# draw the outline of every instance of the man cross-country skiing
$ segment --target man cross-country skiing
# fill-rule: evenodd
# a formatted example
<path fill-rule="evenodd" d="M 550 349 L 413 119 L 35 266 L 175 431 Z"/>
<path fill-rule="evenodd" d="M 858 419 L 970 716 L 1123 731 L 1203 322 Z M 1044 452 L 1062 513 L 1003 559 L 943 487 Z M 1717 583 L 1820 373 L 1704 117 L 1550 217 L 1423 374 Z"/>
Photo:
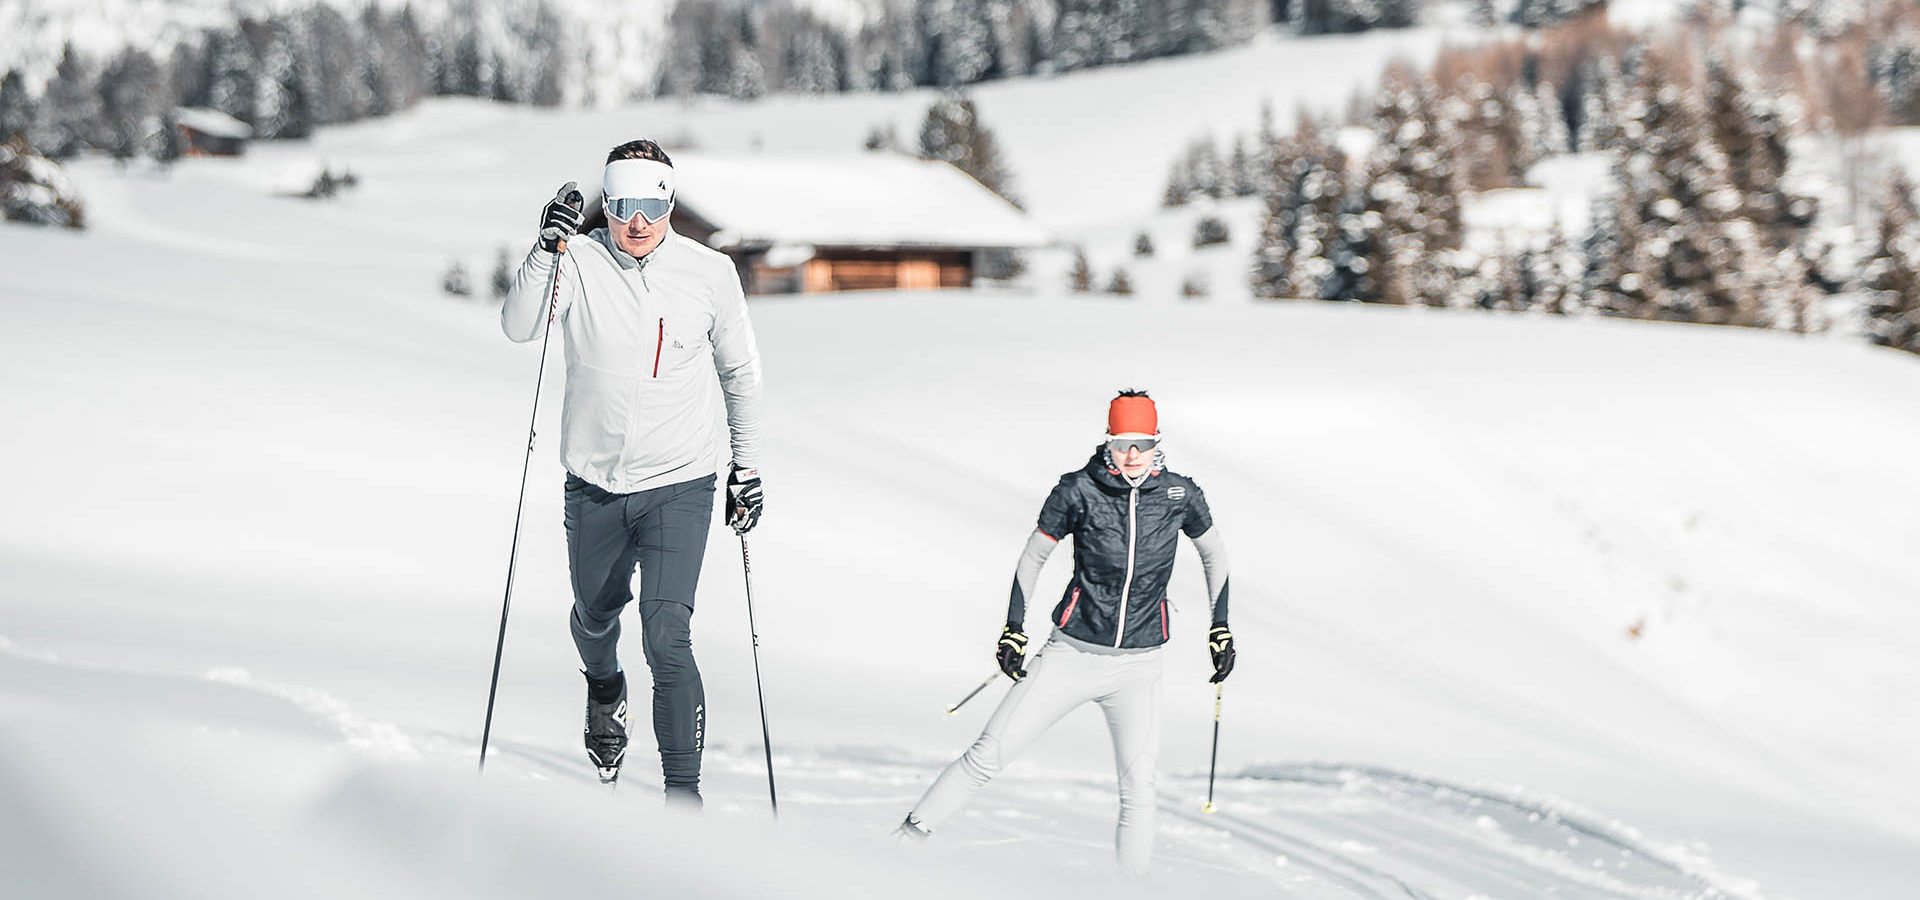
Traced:
<path fill-rule="evenodd" d="M 631 581 L 637 565 L 644 655 L 652 674 L 654 726 L 668 800 L 697 806 L 706 714 L 702 682 L 691 651 L 690 620 L 710 524 L 718 467 L 717 406 L 723 396 L 732 453 L 726 499 L 728 524 L 742 535 L 756 524 L 763 506 L 758 472 L 760 363 L 740 280 L 731 259 L 676 233 L 668 222 L 675 200 L 675 173 L 668 155 L 653 141 L 640 140 L 613 148 L 603 172 L 602 193 L 607 225 L 568 242 L 583 220 L 581 210 L 557 196 L 544 210 L 538 243 L 520 266 L 502 311 L 502 329 L 516 342 L 541 338 L 549 305 L 565 336 L 566 384 L 560 452 L 565 466 L 564 517 L 574 602 L 569 620 L 588 685 L 585 745 L 604 782 L 616 779 L 628 739 L 627 683 L 616 653 L 622 611 L 634 598 Z M 556 263 L 560 267 L 554 298 L 546 295 Z"/>
<path fill-rule="evenodd" d="M 1166 594 L 1180 532 L 1191 538 L 1203 563 L 1212 612 L 1209 645 L 1217 684 L 1234 668 L 1235 652 L 1228 624 L 1228 572 L 1223 540 L 1197 483 L 1164 467 L 1154 402 L 1142 391 L 1123 391 L 1109 405 L 1107 438 L 1083 467 L 1063 475 L 1048 497 L 1016 568 L 1006 622 L 995 652 L 1000 669 L 1016 681 L 973 745 L 939 775 L 896 833 L 905 838 L 924 838 L 938 829 L 1021 750 L 1070 711 L 1089 701 L 1100 705 L 1114 741 L 1120 803 L 1116 842 L 1119 864 L 1126 873 L 1144 874 L 1152 855 L 1162 665 L 1160 649 L 1170 635 Z M 1024 670 L 1026 601 L 1058 540 L 1074 537 L 1074 576 L 1051 615 L 1052 635 Z"/>

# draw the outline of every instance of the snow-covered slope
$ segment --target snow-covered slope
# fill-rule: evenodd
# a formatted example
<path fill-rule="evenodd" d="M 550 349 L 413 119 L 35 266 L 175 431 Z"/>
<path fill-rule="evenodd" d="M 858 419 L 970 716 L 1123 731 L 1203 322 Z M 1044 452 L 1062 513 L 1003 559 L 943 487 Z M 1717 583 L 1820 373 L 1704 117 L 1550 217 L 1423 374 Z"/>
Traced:
<path fill-rule="evenodd" d="M 783 792 L 781 828 L 758 825 L 763 793 L 737 544 L 715 533 L 695 627 L 712 710 L 711 823 L 681 828 L 655 806 L 645 752 L 612 799 L 585 783 L 559 521 L 556 393 L 545 401 L 489 776 L 472 781 L 536 351 L 501 339 L 490 309 L 433 291 L 450 258 L 481 267 L 503 243 L 523 247 L 536 205 L 566 178 L 591 178 L 606 145 L 637 134 L 684 134 L 705 151 L 853 146 L 873 120 L 916 118 L 924 96 L 633 108 L 599 116 L 449 103 L 232 160 L 190 160 L 166 176 L 86 160 L 71 170 L 95 225 L 80 235 L 0 226 L 0 498 L 0 869 L 32 873 L 40 896 L 235 896 L 278 874 L 312 894 L 521 896 L 633 885 L 668 858 L 713 896 L 764 895 L 763 870 L 823 892 L 1086 890 L 1106 869 L 1112 759 L 1097 714 L 1073 715 L 941 838 L 906 857 L 877 842 L 940 765 L 966 745 L 1002 688 L 952 718 L 939 711 L 986 675 L 1013 559 L 1049 483 L 1089 451 L 1113 388 L 1145 384 L 1161 399 L 1173 466 L 1205 483 L 1233 552 L 1241 665 L 1226 690 L 1221 815 L 1198 818 L 1211 725 L 1196 561 L 1178 574 L 1162 768 L 1167 810 L 1155 879 L 1116 896 L 1204 889 L 1221 896 L 1903 896 L 1920 870 L 1920 711 L 1913 509 L 1920 478 L 1898 455 L 1920 441 L 1920 363 L 1845 343 L 1699 328 L 1293 304 L 1261 306 L 1068 298 L 1043 291 L 756 300 L 753 310 L 768 368 L 768 518 L 753 537 L 755 594 Z M 1129 69 L 1003 88 L 1008 151 L 1035 182 L 1035 215 L 1057 227 L 1151 205 L 1166 152 L 1142 176 L 1012 112 L 1108 95 Z M 274 196 L 281 174 L 318 156 L 352 167 L 362 184 L 330 204 Z"/>

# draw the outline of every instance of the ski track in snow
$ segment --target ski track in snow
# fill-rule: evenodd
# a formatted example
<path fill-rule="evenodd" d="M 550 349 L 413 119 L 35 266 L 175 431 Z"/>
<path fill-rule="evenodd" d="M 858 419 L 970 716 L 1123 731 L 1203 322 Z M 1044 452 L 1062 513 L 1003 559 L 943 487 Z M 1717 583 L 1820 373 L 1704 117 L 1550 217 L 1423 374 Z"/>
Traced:
<path fill-rule="evenodd" d="M 1206 781 L 1198 773 L 1163 776 L 1157 867 L 1249 892 L 1279 890 L 1292 897 L 1430 900 L 1453 897 L 1686 898 L 1758 896 L 1724 884 L 1698 860 L 1675 860 L 1617 824 L 1598 822 L 1552 802 L 1518 798 L 1383 768 L 1316 763 L 1260 766 L 1217 780 L 1217 813 L 1199 812 Z M 1110 780 L 1017 765 L 988 788 L 926 851 L 984 855 L 1037 852 L 1094 870 L 1106 863 L 1113 796 Z M 945 763 L 889 747 L 807 748 L 776 752 L 773 760 L 788 823 L 870 833 L 888 830 Z M 345 748 L 373 763 L 463 768 L 478 750 L 475 736 L 431 731 L 411 736 L 395 724 L 369 721 L 329 691 L 262 680 L 237 667 L 206 670 L 199 681 L 277 699 L 339 734 Z M 765 760 L 760 746 L 709 746 L 705 776 L 709 812 L 724 816 L 764 816 Z M 591 786 L 597 780 L 578 747 L 503 736 L 491 742 L 489 776 Z M 169 678 L 40 654 L 0 637 L 0 653 L 26 664 L 128 682 Z M 613 799 L 622 804 L 657 802 L 659 788 L 651 753 L 635 752 Z M 167 713 L 221 727 L 246 729 L 246 720 L 223 721 L 220 707 L 175 695 Z M 644 752 L 648 740 L 643 722 L 637 726 L 634 746 Z"/>

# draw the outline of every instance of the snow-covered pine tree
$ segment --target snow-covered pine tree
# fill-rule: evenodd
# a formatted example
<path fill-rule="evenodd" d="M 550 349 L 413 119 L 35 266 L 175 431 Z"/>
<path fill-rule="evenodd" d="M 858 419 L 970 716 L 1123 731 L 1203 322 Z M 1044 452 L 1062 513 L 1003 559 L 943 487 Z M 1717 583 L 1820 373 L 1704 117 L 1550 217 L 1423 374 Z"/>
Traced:
<path fill-rule="evenodd" d="M 730 69 L 731 76 L 726 95 L 737 100 L 758 100 L 768 92 L 763 66 L 755 49 L 744 44 L 734 44 Z"/>
<path fill-rule="evenodd" d="M 1799 104 L 1789 96 L 1772 94 L 1759 90 L 1745 66 L 1730 66 L 1717 60 L 1708 66 L 1707 106 L 1714 137 L 1727 156 L 1728 177 L 1743 196 L 1742 214 L 1763 231 L 1763 239 L 1770 252 L 1798 244 L 1814 218 L 1818 206 L 1814 198 L 1789 192 L 1783 183 L 1790 161 L 1789 140 L 1799 119 Z"/>
<path fill-rule="evenodd" d="M 1546 247 L 1532 258 L 1531 277 L 1537 286 L 1531 307 L 1534 311 L 1557 315 L 1571 314 L 1579 308 L 1580 257 L 1570 247 L 1564 231 L 1557 221 L 1550 227 Z"/>
<path fill-rule="evenodd" d="M 1098 65 L 1106 58 L 1107 46 L 1102 10 L 1103 0 L 1059 0 L 1054 27 L 1050 42 L 1051 60 L 1056 70 L 1065 72 Z"/>
<path fill-rule="evenodd" d="M 841 86 L 841 74 L 829 33 L 823 27 L 796 27 L 789 33 L 783 33 L 784 90 L 813 94 L 823 94 L 838 91 Z"/>
<path fill-rule="evenodd" d="M 1259 171 L 1260 161 L 1260 153 L 1248 149 L 1246 140 L 1235 138 L 1228 166 L 1228 180 L 1232 195 L 1236 197 L 1248 197 L 1260 193 L 1262 178 Z"/>
<path fill-rule="evenodd" d="M 57 163 L 35 153 L 23 135 L 0 143 L 0 219 L 81 230 L 85 225 L 84 206 L 68 182 L 65 173 Z"/>
<path fill-rule="evenodd" d="M 1309 299 L 1333 299 L 1328 287 L 1335 274 L 1334 258 L 1339 258 L 1347 244 L 1343 236 L 1341 219 L 1348 201 L 1348 156 L 1335 145 L 1322 139 L 1317 126 L 1304 116 L 1293 137 L 1296 155 L 1291 180 L 1296 198 L 1292 256 L 1288 264 L 1286 296 Z"/>
<path fill-rule="evenodd" d="M 450 295 L 462 297 L 470 296 L 472 292 L 471 282 L 463 262 L 455 259 L 443 275 L 442 284 L 443 291 Z"/>
<path fill-rule="evenodd" d="M 429 69 L 430 56 L 426 38 L 410 4 L 379 23 L 371 38 L 383 42 L 385 56 L 390 62 L 384 72 L 384 85 L 388 95 L 385 105 L 390 110 L 408 109 L 432 91 L 433 76 Z M 377 11 L 378 4 L 368 7 Z"/>
<path fill-rule="evenodd" d="M 1504 100 L 1505 122 L 1509 132 L 1511 174 L 1516 182 L 1523 181 L 1526 173 L 1536 164 L 1549 156 L 1567 153 L 1571 150 L 1567 126 L 1557 92 L 1551 82 L 1542 81 L 1529 88 L 1522 79 L 1507 88 Z"/>
<path fill-rule="evenodd" d="M 1878 36 L 1867 55 L 1870 78 L 1884 101 L 1886 110 L 1894 124 L 1903 125 L 1920 124 L 1920 33 L 1910 28 L 1897 28 Z"/>
<path fill-rule="evenodd" d="M 1016 206 L 1019 202 L 1013 188 L 1013 178 L 1003 161 L 992 131 L 980 121 L 972 100 L 962 95 L 949 95 L 935 102 L 929 109 L 920 132 L 920 154 L 922 158 L 945 160 Z"/>
<path fill-rule="evenodd" d="M 1646 279 L 1646 306 L 1633 312 L 1640 317 L 1722 324 L 1758 325 L 1763 322 L 1751 279 L 1761 276 L 1767 256 L 1757 229 L 1742 215 L 1745 199 L 1732 180 L 1726 154 L 1714 137 L 1706 103 L 1682 76 L 1668 72 L 1677 64 L 1662 59 L 1643 67 L 1632 88 L 1614 168 L 1622 186 L 1621 229 L 1639 233 L 1622 269 Z"/>
<path fill-rule="evenodd" d="M 1461 175 L 1467 189 L 1477 191 L 1492 190 L 1512 186 L 1524 168 L 1516 158 L 1520 151 L 1516 145 L 1518 134 L 1514 114 L 1491 83 L 1467 75 L 1453 92 L 1464 104 L 1465 115 L 1460 123 Z"/>
<path fill-rule="evenodd" d="M 313 116 L 302 71 L 293 54 L 294 39 L 287 21 L 275 20 L 268 25 L 259 57 L 260 69 L 256 84 L 254 133 L 260 139 L 301 138 L 310 136 L 313 126 Z"/>
<path fill-rule="evenodd" d="M 1196 225 L 1193 245 L 1196 249 L 1228 243 L 1230 239 L 1230 230 L 1224 221 L 1217 216 L 1209 215 L 1201 218 Z"/>
<path fill-rule="evenodd" d="M 1575 135 L 1574 146 L 1577 152 L 1612 152 L 1619 144 L 1621 120 L 1627 100 L 1627 83 L 1620 70 L 1619 61 L 1611 55 L 1603 54 L 1590 60 L 1578 70 L 1582 87 L 1579 122 Z"/>
<path fill-rule="evenodd" d="M 1318 295 L 1321 299 L 1378 302 L 1382 296 L 1382 280 L 1384 248 L 1382 237 L 1382 215 L 1377 211 L 1368 209 L 1363 182 L 1341 199 L 1339 214 L 1334 218 L 1335 230 L 1329 242 L 1323 273 L 1311 271 L 1320 267 L 1311 265 L 1295 265 L 1295 272 L 1318 278 L 1320 285 Z"/>
<path fill-rule="evenodd" d="M 94 65 L 69 42 L 65 47 L 53 77 L 48 82 L 39 101 L 40 125 L 33 130 L 30 143 L 54 159 L 63 159 L 85 148 L 106 143 L 99 126 L 101 105 Z"/>
<path fill-rule="evenodd" d="M 397 109 L 393 93 L 388 84 L 388 70 L 398 62 L 389 56 L 387 45 L 381 40 L 381 20 L 377 4 L 368 4 L 362 11 L 358 25 L 361 51 L 358 55 L 356 78 L 365 101 L 365 114 L 376 117 L 388 115 Z M 266 52 L 263 48 L 261 55 L 264 69 L 266 62 Z"/>
<path fill-rule="evenodd" d="M 1442 96 L 1428 78 L 1401 70 L 1390 74 L 1382 85 L 1373 110 L 1374 149 L 1367 165 L 1365 194 L 1366 209 L 1379 215 L 1378 240 L 1368 274 L 1378 288 L 1377 302 L 1448 306 L 1453 291 L 1450 255 L 1461 245 L 1462 229 L 1460 214 L 1461 178 L 1454 163 L 1460 158 L 1459 122 L 1466 114 L 1464 102 Z"/>
<path fill-rule="evenodd" d="M 1193 142 L 1189 149 L 1189 170 L 1195 192 L 1217 200 L 1226 196 L 1228 187 L 1226 169 L 1220 158 L 1213 135 L 1208 135 Z"/>
<path fill-rule="evenodd" d="M 251 43 L 240 30 L 216 29 L 208 33 L 205 106 L 222 112 L 250 125 L 254 123 L 257 98 L 257 63 Z"/>
<path fill-rule="evenodd" d="M 1630 317 L 1638 314 L 1648 306 L 1649 284 L 1639 273 L 1628 269 L 1628 260 L 1637 254 L 1637 241 L 1643 237 L 1638 227 L 1630 228 L 1623 201 L 1617 189 L 1594 196 L 1591 203 L 1590 228 L 1582 244 L 1582 275 L 1580 281 L 1580 305 L 1610 315 Z"/>
<path fill-rule="evenodd" d="M 1069 274 L 1069 289 L 1076 293 L 1086 293 L 1092 291 L 1094 276 L 1088 258 L 1083 247 L 1076 246 Z"/>
<path fill-rule="evenodd" d="M 161 82 L 159 67 L 149 55 L 139 48 L 127 47 L 103 71 L 100 80 L 102 122 L 109 152 L 117 160 L 127 160 L 141 153 L 149 137 L 155 132 L 163 101 L 158 92 Z"/>
<path fill-rule="evenodd" d="M 1119 296 L 1131 296 L 1135 292 L 1130 278 L 1124 266 L 1116 266 L 1106 289 L 1107 293 Z"/>
<path fill-rule="evenodd" d="M 892 122 L 870 126 L 867 136 L 862 143 L 865 150 L 872 151 L 888 151 L 897 152 L 901 150 L 901 144 L 897 132 Z"/>
<path fill-rule="evenodd" d="M 33 98 L 27 90 L 21 72 L 17 69 L 10 69 L 0 81 L 0 143 L 5 143 L 17 137 L 25 138 L 32 128 L 36 113 Z"/>
<path fill-rule="evenodd" d="M 1303 118 L 1295 134 L 1285 138 L 1273 137 L 1269 128 L 1265 155 L 1269 162 L 1260 234 L 1256 242 L 1249 279 L 1250 287 L 1255 298 L 1274 299 L 1294 297 L 1292 271 L 1302 213 L 1307 203 L 1301 185 L 1314 162 L 1307 157 L 1316 150 L 1317 136 L 1312 120 Z"/>
<path fill-rule="evenodd" d="M 1164 206 L 1170 208 L 1184 206 L 1198 193 L 1195 187 L 1189 158 L 1183 156 L 1175 159 L 1170 169 L 1162 201 Z"/>
<path fill-rule="evenodd" d="M 930 55 L 933 83 L 941 87 L 954 88 L 982 80 L 989 75 L 994 66 L 992 35 L 982 0 L 917 0 L 924 14 L 929 39 L 934 48 Z"/>
<path fill-rule="evenodd" d="M 300 30 L 306 39 L 295 43 L 296 66 L 302 69 L 300 75 L 315 126 L 348 122 L 364 117 L 371 105 L 363 64 L 362 36 L 353 22 L 327 4 L 316 4 L 307 10 Z M 481 44 L 476 25 L 468 16 L 449 17 L 448 24 L 457 41 L 448 93 L 470 96 L 488 96 L 495 84 L 493 61 Z"/>
<path fill-rule="evenodd" d="M 1149 232 L 1141 231 L 1136 236 L 1133 251 L 1133 256 L 1141 258 L 1148 258 L 1155 255 L 1155 247 Z"/>
<path fill-rule="evenodd" d="M 1914 186 L 1904 172 L 1896 168 L 1881 189 L 1877 204 L 1879 215 L 1874 239 L 1861 269 L 1860 286 L 1872 294 L 1864 309 L 1864 327 L 1869 337 L 1877 343 L 1920 354 L 1920 233 L 1916 233 L 1916 219 L 1920 217 L 1920 206 L 1916 205 Z"/>

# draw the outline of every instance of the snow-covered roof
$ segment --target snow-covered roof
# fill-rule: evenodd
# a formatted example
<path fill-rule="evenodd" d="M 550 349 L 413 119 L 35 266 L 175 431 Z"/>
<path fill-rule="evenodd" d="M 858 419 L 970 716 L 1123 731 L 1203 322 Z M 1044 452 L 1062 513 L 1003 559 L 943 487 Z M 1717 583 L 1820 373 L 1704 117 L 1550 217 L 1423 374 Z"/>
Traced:
<path fill-rule="evenodd" d="M 174 110 L 175 119 L 180 124 L 201 133 L 216 137 L 247 139 L 252 138 L 252 131 L 249 125 L 233 117 L 214 109 L 195 107 L 181 107 Z"/>
<path fill-rule="evenodd" d="M 888 152 L 822 156 L 703 156 L 688 153 L 675 160 L 679 203 L 720 230 L 713 241 L 722 248 L 759 243 L 891 247 L 1028 247 L 1048 244 L 1050 235 L 1018 209 L 945 162 L 923 161 Z"/>

